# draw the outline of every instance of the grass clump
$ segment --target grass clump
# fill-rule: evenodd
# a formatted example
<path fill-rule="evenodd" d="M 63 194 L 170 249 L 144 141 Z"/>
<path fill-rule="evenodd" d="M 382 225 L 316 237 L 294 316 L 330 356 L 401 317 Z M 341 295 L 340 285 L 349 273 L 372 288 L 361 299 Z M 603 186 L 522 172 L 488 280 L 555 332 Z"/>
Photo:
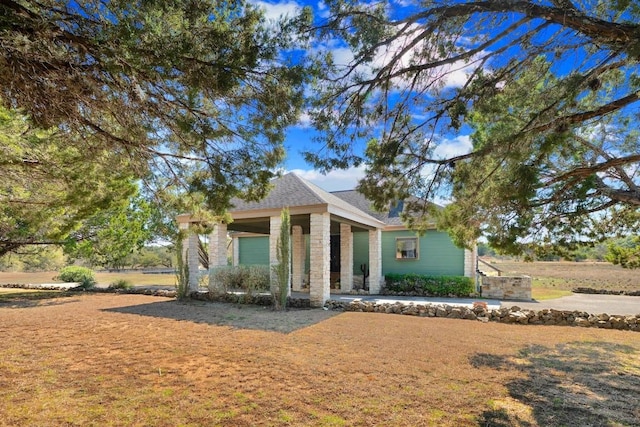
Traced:
<path fill-rule="evenodd" d="M 124 279 L 119 279 L 109 284 L 109 289 L 120 290 L 128 290 L 133 288 L 133 284 L 128 280 Z"/>
<path fill-rule="evenodd" d="M 97 283 L 95 278 L 94 273 L 91 269 L 85 267 L 75 266 L 69 266 L 62 269 L 59 273 L 56 279 L 62 281 L 66 283 L 71 283 L 78 282 L 82 288 L 87 289 L 93 288 Z"/>

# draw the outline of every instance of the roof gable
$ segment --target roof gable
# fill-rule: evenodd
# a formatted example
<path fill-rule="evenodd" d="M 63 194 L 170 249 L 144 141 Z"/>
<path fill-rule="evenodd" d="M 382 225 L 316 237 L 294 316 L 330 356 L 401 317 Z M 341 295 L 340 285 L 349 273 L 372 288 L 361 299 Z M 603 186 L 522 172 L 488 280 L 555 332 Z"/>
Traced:
<path fill-rule="evenodd" d="M 272 183 L 273 187 L 265 198 L 256 202 L 247 202 L 237 198 L 230 200 L 233 207 L 229 210 L 232 213 L 263 210 L 281 209 L 286 206 L 291 209 L 296 207 L 319 206 L 323 205 L 327 207 L 327 211 L 334 213 L 340 212 L 348 216 L 354 215 L 368 221 L 372 221 L 379 224 L 379 220 L 375 217 L 369 214 L 368 210 L 363 210 L 307 181 L 293 173 L 289 173 L 276 179 Z"/>
<path fill-rule="evenodd" d="M 299 177 L 292 173 L 290 173 L 276 179 L 272 183 L 273 187 L 269 192 L 266 197 L 259 201 L 245 201 L 238 198 L 234 198 L 230 201 L 232 206 L 231 211 L 243 211 L 269 209 L 279 209 L 286 206 L 291 207 L 315 205 L 327 203 L 320 194 L 313 189 Z"/>
<path fill-rule="evenodd" d="M 328 211 L 339 211 L 349 216 L 353 215 L 390 226 L 404 226 L 399 214 L 406 207 L 406 203 L 400 203 L 385 212 L 379 212 L 374 210 L 371 202 L 361 193 L 355 190 L 328 192 L 293 173 L 289 173 L 272 181 L 272 188 L 265 198 L 256 202 L 249 202 L 236 198 L 231 200 L 232 207 L 229 212 L 234 213 L 271 210 L 279 210 L 285 207 L 291 208 L 317 206 L 326 206 Z"/>

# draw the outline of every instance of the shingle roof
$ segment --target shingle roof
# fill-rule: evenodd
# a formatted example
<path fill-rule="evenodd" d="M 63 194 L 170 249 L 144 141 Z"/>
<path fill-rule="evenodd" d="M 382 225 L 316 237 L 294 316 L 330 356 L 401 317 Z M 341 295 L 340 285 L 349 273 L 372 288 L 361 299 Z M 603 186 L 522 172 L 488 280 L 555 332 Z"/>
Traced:
<path fill-rule="evenodd" d="M 273 187 L 264 199 L 256 202 L 248 202 L 237 198 L 231 199 L 232 211 L 244 211 L 266 209 L 278 209 L 286 206 L 290 207 L 314 205 L 326 203 L 322 196 L 319 192 L 313 190 L 299 177 L 293 173 L 289 173 L 273 181 Z"/>
<path fill-rule="evenodd" d="M 293 173 L 289 173 L 273 181 L 273 188 L 264 199 L 257 202 L 247 202 L 237 198 L 231 200 L 232 207 L 231 212 L 235 212 L 270 209 L 279 209 L 286 206 L 290 208 L 304 206 L 322 205 L 326 204 L 365 218 L 369 218 L 373 220 L 378 219 L 366 210 L 362 210 L 350 203 L 337 196 L 326 191 Z"/>
<path fill-rule="evenodd" d="M 365 212 L 388 225 L 403 225 L 402 220 L 397 216 L 392 217 L 389 215 L 389 211 L 384 212 L 374 211 L 372 204 L 366 197 L 356 190 L 346 190 L 344 191 L 340 191 L 332 192 L 332 194 L 350 204 Z"/>
<path fill-rule="evenodd" d="M 389 225 L 404 225 L 398 214 L 394 214 L 394 208 L 382 213 L 374 210 L 372 204 L 366 197 L 356 190 L 328 192 L 293 173 L 288 173 L 272 182 L 273 188 L 264 199 L 257 202 L 247 202 L 237 198 L 231 199 L 232 207 L 231 212 L 240 212 L 270 209 L 280 209 L 285 206 L 291 208 L 296 207 L 320 205 L 329 205 L 362 217 L 374 219 Z"/>

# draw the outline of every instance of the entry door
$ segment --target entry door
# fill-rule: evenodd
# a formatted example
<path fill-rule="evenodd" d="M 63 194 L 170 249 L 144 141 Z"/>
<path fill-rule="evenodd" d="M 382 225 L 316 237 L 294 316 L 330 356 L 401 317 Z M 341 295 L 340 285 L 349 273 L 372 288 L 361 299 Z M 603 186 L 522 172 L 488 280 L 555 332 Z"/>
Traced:
<path fill-rule="evenodd" d="M 330 235 L 330 272 L 336 273 L 340 272 L 340 235 Z"/>

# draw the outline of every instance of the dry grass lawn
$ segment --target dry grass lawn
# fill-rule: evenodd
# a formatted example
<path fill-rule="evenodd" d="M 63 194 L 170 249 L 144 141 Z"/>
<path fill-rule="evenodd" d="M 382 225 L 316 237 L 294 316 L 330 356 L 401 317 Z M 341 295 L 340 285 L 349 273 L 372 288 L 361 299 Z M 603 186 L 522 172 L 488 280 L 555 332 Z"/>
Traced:
<path fill-rule="evenodd" d="M 553 262 L 523 262 L 508 260 L 487 259 L 491 264 L 503 271 L 505 275 L 515 274 L 520 275 L 528 275 L 532 277 L 533 287 L 533 295 L 535 299 L 542 299 L 555 298 L 570 294 L 571 290 L 577 287 L 584 287 L 620 291 L 640 291 L 640 275 L 637 270 L 623 268 L 619 266 L 604 262 L 567 262 L 563 261 Z M 488 271 L 488 267 L 483 269 Z"/>
<path fill-rule="evenodd" d="M 208 303 L 181 303 L 170 299 L 138 295 L 76 294 L 66 297 L 37 300 L 20 298 L 0 301 L 0 426 L 371 426 L 640 426 L 640 341 L 638 333 L 564 327 L 518 326 L 457 320 L 365 313 L 341 313 L 318 310 L 305 310 L 277 313 L 265 308 Z"/>
<path fill-rule="evenodd" d="M 145 274 L 141 272 L 104 272 L 100 271 L 95 273 L 96 282 L 100 285 L 107 285 L 119 279 L 124 279 L 132 282 L 134 286 L 175 285 L 176 277 L 172 274 Z M 0 284 L 34 284 L 51 283 L 60 282 L 56 278 L 58 272 L 0 272 Z"/>

